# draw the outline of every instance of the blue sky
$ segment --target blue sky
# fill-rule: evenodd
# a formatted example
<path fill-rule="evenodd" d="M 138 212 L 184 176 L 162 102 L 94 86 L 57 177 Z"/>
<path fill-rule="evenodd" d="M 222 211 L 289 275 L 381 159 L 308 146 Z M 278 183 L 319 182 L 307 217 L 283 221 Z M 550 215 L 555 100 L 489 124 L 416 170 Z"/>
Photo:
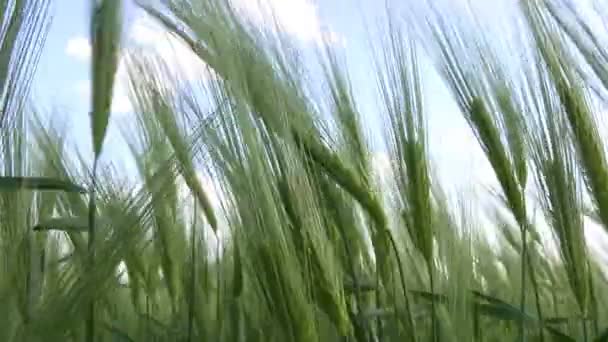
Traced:
<path fill-rule="evenodd" d="M 67 123 L 69 128 L 67 133 L 73 143 L 86 155 L 90 155 L 90 143 L 88 107 L 90 92 L 89 88 L 88 5 L 88 1 L 57 0 L 54 4 L 54 19 L 39 66 L 34 89 L 36 102 L 42 110 L 55 116 L 53 120 Z M 375 81 L 368 43 L 369 38 L 362 21 L 364 17 L 372 30 L 382 9 L 376 1 L 350 0 L 320 1 L 315 7 L 307 0 L 265 0 L 271 2 L 286 33 L 305 47 L 311 47 L 323 37 L 327 37 L 341 52 L 348 62 L 350 75 L 360 107 L 368 121 L 368 133 L 377 143 L 382 130 L 374 97 Z M 446 89 L 428 64 L 422 63 L 429 117 L 431 152 L 443 181 L 457 187 L 466 186 L 471 179 L 492 181 L 493 177 L 479 148 Z M 125 91 L 118 87 L 114 100 L 114 111 L 104 153 L 120 162 L 129 153 L 116 128 L 119 121 L 129 121 L 131 117 Z M 127 3 L 124 32 L 127 40 L 153 45 L 162 40 L 160 31 L 149 27 L 147 22 L 131 3 Z M 238 0 L 247 9 L 251 10 L 254 0 Z"/>
<path fill-rule="evenodd" d="M 56 123 L 66 126 L 70 143 L 75 146 L 86 156 L 91 155 L 89 110 L 90 48 L 88 41 L 88 16 L 89 12 L 88 1 L 55 0 L 52 6 L 53 21 L 40 60 L 34 84 L 33 95 L 40 110 Z M 123 151 L 124 142 L 120 141 L 115 128 L 117 114 L 126 114 L 124 107 L 125 100 L 124 94 L 113 107 L 120 109 L 120 113 L 113 114 L 112 127 L 112 136 L 107 140 L 108 146 L 106 154 Z M 126 4 L 124 31 L 130 30 L 130 18 L 135 12 L 132 4 Z"/>
<path fill-rule="evenodd" d="M 88 14 L 87 1 L 55 0 L 54 5 L 54 20 L 43 52 L 35 81 L 33 95 L 39 108 L 50 115 L 55 115 L 52 119 L 69 125 L 67 133 L 73 145 L 86 155 L 91 155 L 89 125 L 89 79 Z M 307 0 L 262 0 L 273 4 L 280 22 L 288 35 L 306 47 L 313 47 L 319 39 L 328 37 L 348 62 L 350 75 L 360 109 L 365 115 L 367 132 L 374 142 L 379 142 L 382 129 L 377 105 L 374 100 L 376 82 L 367 39 L 378 39 L 372 35 L 368 36 L 362 21 L 364 17 L 372 29 L 382 9 L 376 0 L 344 0 L 318 1 L 318 6 L 314 6 Z M 495 178 L 481 150 L 447 90 L 427 60 L 422 60 L 422 71 L 429 124 L 429 143 L 434 165 L 444 186 L 458 191 L 479 190 L 486 186 L 496 184 Z M 154 48 L 169 58 L 176 58 L 171 62 L 182 64 L 189 73 L 196 72 L 196 62 L 180 49 L 169 55 L 167 42 L 162 37 L 160 30 L 142 17 L 131 4 L 127 2 L 124 32 L 127 40 Z M 120 121 L 133 121 L 124 89 L 118 86 L 115 95 L 110 131 L 104 149 L 104 154 L 120 164 L 128 161 L 129 150 L 117 130 Z M 515 2 L 508 0 L 493 1 L 469 0 L 490 26 L 504 34 L 505 15 Z M 438 3 L 462 4 L 468 0 L 432 0 Z M 234 0 L 250 10 L 254 0 Z M 124 166 L 127 172 L 134 172 L 133 165 L 128 163 Z M 378 161 L 382 161 L 381 148 L 377 147 Z"/>

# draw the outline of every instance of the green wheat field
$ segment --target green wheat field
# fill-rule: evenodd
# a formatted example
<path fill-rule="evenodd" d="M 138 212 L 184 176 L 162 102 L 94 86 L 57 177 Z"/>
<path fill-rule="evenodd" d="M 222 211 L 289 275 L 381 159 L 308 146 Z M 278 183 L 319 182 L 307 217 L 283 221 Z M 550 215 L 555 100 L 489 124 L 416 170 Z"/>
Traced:
<path fill-rule="evenodd" d="M 384 20 L 371 24 L 383 28 L 383 41 L 374 41 L 373 90 L 377 96 L 376 113 L 383 126 L 382 136 L 370 136 L 342 56 L 327 43 L 316 50 L 317 71 L 303 69 L 297 47 L 280 35 L 257 28 L 225 0 L 139 0 L 137 6 L 188 48 L 209 70 L 195 82 L 177 77 L 161 57 L 122 47 L 123 5 L 122 0 L 93 1 L 89 12 L 91 52 L 90 162 L 67 144 L 64 132 L 44 121 L 31 86 L 52 19 L 50 0 L 0 0 L 0 264 L 0 341 L 258 341 L 335 342 L 416 341 L 608 341 L 608 270 L 601 253 L 590 248 L 584 230 L 592 223 L 608 234 L 608 160 L 599 107 L 608 101 L 608 7 L 598 0 L 592 10 L 605 23 L 591 27 L 572 0 L 519 0 L 510 33 L 496 36 L 477 27 L 475 13 L 459 17 L 427 0 L 406 14 L 386 8 Z M 426 103 L 435 99 L 423 89 L 422 56 L 431 62 L 478 142 L 498 184 L 486 193 L 484 211 L 464 194 L 449 190 L 440 182 L 428 148 L 435 137 L 428 131 Z M 119 62 L 125 64 L 135 129 L 121 150 L 136 162 L 137 180 L 126 181 L 103 156 Z M 384 142 L 388 165 L 381 180 L 376 175 L 371 140 Z M 324 91 L 312 91 L 321 83 Z"/>

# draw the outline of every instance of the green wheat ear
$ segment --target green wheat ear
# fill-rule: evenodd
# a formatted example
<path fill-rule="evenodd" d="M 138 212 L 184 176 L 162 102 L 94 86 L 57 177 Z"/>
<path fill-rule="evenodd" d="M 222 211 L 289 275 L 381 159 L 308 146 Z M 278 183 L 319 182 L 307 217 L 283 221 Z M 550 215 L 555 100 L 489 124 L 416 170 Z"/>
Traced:
<path fill-rule="evenodd" d="M 0 38 L 0 88 L 2 92 L 0 99 L 0 128 L 4 129 L 10 127 L 14 120 L 19 118 L 29 98 L 35 71 L 44 46 L 42 42 L 46 40 L 48 30 L 52 20 L 50 13 L 51 7 L 51 0 L 25 0 L 15 1 L 1 0 L 0 5 L 0 23 L 2 28 Z"/>
<path fill-rule="evenodd" d="M 91 29 L 92 61 L 91 65 L 92 83 L 92 110 L 91 115 L 92 141 L 95 158 L 98 158 L 101 152 L 110 116 L 115 77 L 118 68 L 120 49 L 120 40 L 122 24 L 122 0 L 104 0 L 95 2 L 91 19 Z"/>
<path fill-rule="evenodd" d="M 210 225 L 216 232 L 218 228 L 217 218 L 210 200 L 197 175 L 193 158 L 194 154 L 185 135 L 178 122 L 178 115 L 177 102 L 176 98 L 159 87 L 162 82 L 168 83 L 173 82 L 174 76 L 167 71 L 167 64 L 155 57 L 138 60 L 131 58 L 127 59 L 129 80 L 133 98 L 140 110 L 151 114 L 145 115 L 152 115 L 162 130 L 172 148 L 179 171 L 186 184 L 200 204 Z"/>
<path fill-rule="evenodd" d="M 572 64 L 573 57 L 571 52 L 567 51 L 556 30 L 550 28 L 547 18 L 542 14 L 548 9 L 539 4 L 527 4 L 526 11 L 527 19 L 530 24 L 538 51 L 546 66 L 562 106 L 575 142 L 580 166 L 582 170 L 587 187 L 596 205 L 605 229 L 608 229 L 608 170 L 608 162 L 606 158 L 603 142 L 599 135 L 597 126 L 581 84 L 583 80 L 575 76 L 573 70 L 563 67 Z"/>
<path fill-rule="evenodd" d="M 536 176 L 540 189 L 541 203 L 551 226 L 555 233 L 560 255 L 563 261 L 569 283 L 583 316 L 587 316 L 589 291 L 588 284 L 589 271 L 587 260 L 587 250 L 584 233 L 582 202 L 582 197 L 577 178 L 575 152 L 571 145 L 571 141 L 568 135 L 564 136 L 563 132 L 567 130 L 567 122 L 560 112 L 551 105 L 551 97 L 545 97 L 544 101 L 546 109 L 537 115 L 531 145 L 534 150 L 533 159 L 535 164 Z"/>

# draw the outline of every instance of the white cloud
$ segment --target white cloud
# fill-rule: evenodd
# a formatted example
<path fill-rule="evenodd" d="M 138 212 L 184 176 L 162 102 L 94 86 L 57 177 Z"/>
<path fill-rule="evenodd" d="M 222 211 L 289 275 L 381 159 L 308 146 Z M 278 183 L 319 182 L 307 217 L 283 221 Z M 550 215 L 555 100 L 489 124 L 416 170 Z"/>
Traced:
<path fill-rule="evenodd" d="M 254 23 L 267 27 L 271 27 L 275 21 L 279 29 L 301 41 L 309 43 L 322 43 L 344 46 L 346 42 L 343 36 L 331 30 L 324 30 L 318 15 L 316 6 L 308 0 L 233 0 L 236 8 L 243 11 Z M 143 53 L 155 54 L 166 62 L 169 72 L 179 75 L 178 79 L 188 81 L 215 77 L 212 71 L 193 53 L 189 47 L 165 30 L 163 26 L 140 11 L 124 38 L 125 45 L 141 48 Z M 121 63 L 118 69 L 112 108 L 113 113 L 126 113 L 132 111 L 132 105 L 129 99 L 125 64 Z M 67 55 L 80 61 L 89 61 L 91 57 L 91 45 L 86 37 L 73 37 L 68 41 L 65 51 Z M 76 85 L 76 89 L 80 96 L 90 97 L 90 85 L 88 80 Z"/>
<path fill-rule="evenodd" d="M 389 187 L 393 185 L 389 183 L 394 179 L 392 168 L 392 163 L 391 158 L 388 153 L 384 152 L 374 152 L 370 157 L 371 172 L 372 172 L 374 179 L 379 187 Z"/>
<path fill-rule="evenodd" d="M 114 95 L 112 103 L 112 112 L 116 114 L 122 114 L 129 113 L 133 111 L 132 104 L 129 98 L 126 94 L 126 92 L 116 90 Z"/>
<path fill-rule="evenodd" d="M 168 33 L 160 24 L 153 20 L 149 16 L 141 14 L 136 20 L 131 27 L 128 37 L 128 42 L 138 47 L 155 54 L 166 62 L 166 66 L 170 68 L 170 72 L 179 74 L 180 79 L 190 80 L 200 78 L 204 78 L 213 77 L 207 67 L 189 47 L 180 40 Z"/>
<path fill-rule="evenodd" d="M 346 45 L 346 41 L 345 37 L 338 33 L 334 31 L 329 30 L 322 33 L 321 35 L 323 43 L 330 45 L 345 47 Z"/>
<path fill-rule="evenodd" d="M 318 15 L 316 6 L 308 0 L 233 0 L 234 6 L 256 24 L 266 28 L 271 27 L 276 20 L 279 29 L 301 41 L 311 43 L 322 43 L 345 46 L 346 42 L 343 36 L 332 30 L 324 30 Z M 136 18 L 129 31 L 127 39 L 128 43 L 157 54 L 161 58 L 166 61 L 171 72 L 176 72 L 180 75 L 180 79 L 190 80 L 198 78 L 210 78 L 215 76 L 187 45 L 166 31 L 164 27 L 147 15 L 142 13 Z"/>
<path fill-rule="evenodd" d="M 256 24 L 271 28 L 276 24 L 277 28 L 301 41 L 308 43 L 320 43 L 344 45 L 345 41 L 343 37 L 336 32 L 323 27 L 324 26 L 319 17 L 316 4 L 309 0 L 233 0 L 234 6 Z"/>
<path fill-rule="evenodd" d="M 115 115 L 117 114 L 119 115 L 129 113 L 133 111 L 132 105 L 127 95 L 127 92 L 125 88 L 123 83 L 117 82 L 114 89 L 113 94 L 111 113 Z M 88 102 L 91 94 L 91 85 L 90 80 L 85 80 L 77 83 L 74 87 L 75 92 L 80 96 Z"/>
<path fill-rule="evenodd" d="M 141 14 L 136 20 L 123 41 L 127 45 L 134 45 L 142 49 L 144 53 L 155 54 L 166 62 L 170 72 L 180 74 L 179 79 L 191 80 L 202 75 L 208 75 L 209 71 L 205 67 L 204 63 L 199 60 L 189 48 L 165 31 L 161 25 Z M 121 62 L 118 67 L 113 95 L 112 108 L 112 114 L 125 114 L 133 111 L 133 106 L 128 95 L 127 72 L 125 63 Z M 68 41 L 66 48 L 66 54 L 80 61 L 87 62 L 91 59 L 91 49 L 89 41 L 83 37 L 74 37 Z M 74 88 L 77 94 L 87 100 L 90 96 L 90 80 L 86 80 L 77 83 Z"/>
<path fill-rule="evenodd" d="M 68 40 L 66 45 L 65 52 L 67 55 L 80 61 L 88 61 L 91 56 L 91 47 L 90 43 L 88 39 L 84 37 L 73 37 Z"/>

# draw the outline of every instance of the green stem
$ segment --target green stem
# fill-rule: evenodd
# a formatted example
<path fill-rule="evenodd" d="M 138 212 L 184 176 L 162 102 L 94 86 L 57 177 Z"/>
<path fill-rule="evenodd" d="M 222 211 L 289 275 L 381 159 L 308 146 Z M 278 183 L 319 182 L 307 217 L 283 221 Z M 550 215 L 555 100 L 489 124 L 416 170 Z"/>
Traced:
<path fill-rule="evenodd" d="M 149 287 L 146 287 L 146 318 L 144 326 L 144 337 L 145 335 L 148 340 L 150 336 L 148 336 L 150 331 L 149 318 L 150 316 L 151 318 L 150 299 L 150 292 L 151 292 Z M 150 270 L 148 269 L 146 273 L 146 278 L 148 286 L 149 285 L 151 284 L 150 275 Z"/>
<path fill-rule="evenodd" d="M 538 320 L 543 323 L 543 313 L 541 304 L 540 293 L 538 284 L 534 270 L 532 256 L 530 253 L 526 253 L 527 261 L 527 269 L 530 275 L 530 279 L 532 284 L 535 297 L 535 303 L 537 312 Z M 539 328 L 539 334 L 540 342 L 544 342 L 544 329 L 542 325 L 539 325 L 538 330 Z"/>
<path fill-rule="evenodd" d="M 97 178 L 96 175 L 98 163 L 98 158 L 96 157 L 93 165 L 92 176 L 92 184 L 89 193 L 88 221 L 89 225 L 88 229 L 89 239 L 88 241 L 89 269 L 91 275 L 94 270 L 95 260 L 95 220 L 96 214 L 95 191 Z M 95 342 L 95 292 L 90 299 L 87 316 L 85 336 L 87 342 Z"/>
<path fill-rule="evenodd" d="M 387 232 L 391 246 L 395 255 L 398 265 L 398 269 L 406 306 L 406 310 L 409 327 L 408 327 L 411 333 L 412 341 L 417 342 L 417 335 L 416 335 L 411 305 L 403 272 L 402 262 L 397 249 L 395 241 L 390 232 Z"/>
<path fill-rule="evenodd" d="M 196 277 L 196 269 L 195 265 L 196 251 L 196 238 L 195 234 L 197 213 L 197 203 L 196 198 L 197 197 L 193 196 L 193 218 L 191 236 L 191 275 L 190 292 L 190 296 L 188 312 L 189 317 L 188 324 L 188 342 L 193 342 L 193 331 L 194 309 L 194 303 L 195 299 L 194 297 Z"/>
<path fill-rule="evenodd" d="M 380 308 L 384 305 L 382 301 L 380 286 L 381 271 L 379 270 L 378 269 L 376 281 L 377 279 L 377 286 L 375 291 L 376 299 L 376 308 Z M 370 334 L 369 341 L 371 342 L 376 340 L 380 340 L 380 336 L 382 329 L 380 316 L 375 318 L 376 324 L 376 334 L 374 334 L 373 329 L 370 329 Z"/>
<path fill-rule="evenodd" d="M 433 342 L 437 342 L 438 340 L 437 330 L 436 313 L 435 301 L 433 298 L 431 301 L 431 334 L 432 340 Z M 432 262 L 428 262 L 427 265 L 430 281 L 430 291 L 434 296 L 434 275 Z"/>
<path fill-rule="evenodd" d="M 551 290 L 552 294 L 552 298 L 554 313 L 553 313 L 555 317 L 559 317 L 559 307 L 558 303 L 557 294 L 554 288 L 555 288 L 555 284 L 554 282 L 552 283 L 553 289 Z"/>
<path fill-rule="evenodd" d="M 476 303 L 474 303 L 473 306 L 473 320 L 474 340 L 476 342 L 481 342 L 482 340 L 482 332 L 480 322 L 481 317 L 480 316 L 478 307 Z"/>
<path fill-rule="evenodd" d="M 593 270 L 590 262 L 587 258 L 588 277 L 589 287 L 589 291 L 591 310 L 591 314 L 593 322 L 593 326 L 594 332 L 596 336 L 600 334 L 598 322 L 597 317 L 598 319 L 598 302 L 596 296 L 595 289 L 593 281 Z"/>
<path fill-rule="evenodd" d="M 220 247 L 219 240 L 216 247 L 216 255 L 218 259 L 216 262 L 216 269 L 217 275 L 216 284 L 217 288 L 216 309 L 216 316 L 217 332 L 218 336 L 221 335 L 222 329 L 223 320 L 221 316 L 221 295 L 222 277 L 220 260 L 220 250 L 219 252 Z"/>
<path fill-rule="evenodd" d="M 529 274 L 535 298 L 535 305 L 539 321 L 543 322 L 543 314 L 541 302 L 539 286 L 534 271 L 534 267 L 532 258 L 532 254 L 528 251 L 527 232 L 530 224 L 526 223 L 521 225 L 522 229 L 522 249 L 521 256 L 522 260 L 521 271 L 522 272 L 521 297 L 520 309 L 523 314 L 526 314 L 525 307 L 526 274 L 526 270 Z M 525 323 L 522 319 L 520 323 L 520 340 L 525 342 Z M 538 328 L 539 330 L 539 341 L 544 342 L 544 328 L 541 323 Z"/>
<path fill-rule="evenodd" d="M 361 311 L 360 306 L 363 303 L 361 295 L 361 291 L 360 284 L 356 271 L 354 263 L 354 258 L 348 242 L 344 228 L 342 224 L 338 224 L 338 229 L 344 244 L 345 251 L 348 261 L 347 263 L 350 269 L 351 276 L 353 281 L 355 302 L 354 300 L 353 307 L 354 317 L 356 318 Z M 355 327 L 355 329 L 362 329 L 361 325 L 356 319 L 352 319 L 352 323 Z"/>
<path fill-rule="evenodd" d="M 520 311 L 525 314 L 526 302 L 526 272 L 527 250 L 527 238 L 526 234 L 527 230 L 524 225 L 521 229 L 521 239 L 522 243 L 521 260 L 521 282 L 520 305 Z M 519 338 L 520 342 L 526 342 L 525 327 L 525 323 L 523 319 L 519 323 Z"/>

